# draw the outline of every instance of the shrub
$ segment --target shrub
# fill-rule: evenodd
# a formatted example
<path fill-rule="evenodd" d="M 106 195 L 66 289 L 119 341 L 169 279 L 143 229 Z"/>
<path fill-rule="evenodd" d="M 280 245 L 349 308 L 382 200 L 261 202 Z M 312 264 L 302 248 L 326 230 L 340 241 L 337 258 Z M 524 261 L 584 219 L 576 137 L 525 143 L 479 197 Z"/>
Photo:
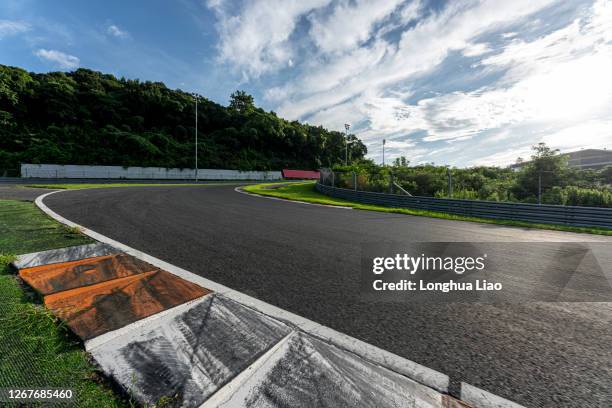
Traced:
<path fill-rule="evenodd" d="M 600 190 L 580 188 L 571 186 L 565 188 L 564 192 L 566 196 L 565 205 L 578 206 L 582 206 L 605 207 L 612 208 L 612 193 L 608 190 Z"/>

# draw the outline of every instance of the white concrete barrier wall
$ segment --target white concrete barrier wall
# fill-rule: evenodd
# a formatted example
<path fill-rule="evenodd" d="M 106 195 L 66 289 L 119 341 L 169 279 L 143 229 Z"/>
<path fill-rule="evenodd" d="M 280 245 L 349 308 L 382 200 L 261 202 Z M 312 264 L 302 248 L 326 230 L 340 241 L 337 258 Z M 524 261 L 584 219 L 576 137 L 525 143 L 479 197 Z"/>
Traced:
<path fill-rule="evenodd" d="M 75 165 L 32 164 L 21 164 L 21 178 L 70 178 L 93 179 L 157 179 L 180 180 L 193 180 L 195 176 L 195 169 L 189 169 L 146 167 L 99 166 Z M 246 171 L 215 169 L 198 169 L 198 179 L 223 180 L 278 180 L 282 178 L 281 171 Z"/>

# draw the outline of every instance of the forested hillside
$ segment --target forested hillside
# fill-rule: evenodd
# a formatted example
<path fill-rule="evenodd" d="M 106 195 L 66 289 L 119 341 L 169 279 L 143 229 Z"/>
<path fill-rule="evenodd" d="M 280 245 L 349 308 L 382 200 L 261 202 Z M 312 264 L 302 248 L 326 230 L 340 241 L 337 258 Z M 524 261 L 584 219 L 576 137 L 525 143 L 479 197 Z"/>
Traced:
<path fill-rule="evenodd" d="M 70 73 L 58 72 L 36 74 L 17 68 L 0 65 L 0 175 L 7 169 L 17 169 L 20 162 L 66 164 L 85 164 L 192 168 L 194 164 L 194 96 L 186 92 L 168 89 L 163 83 L 122 79 L 86 69 L 79 69 Z M 280 118 L 273 112 L 267 112 L 255 106 L 250 95 L 238 91 L 231 95 L 229 107 L 225 107 L 211 101 L 202 96 L 198 96 L 199 167 L 250 170 L 276 170 L 286 167 L 312 169 L 344 162 L 345 144 L 343 133 Z M 367 148 L 359 141 L 348 146 L 353 159 L 363 158 Z"/>

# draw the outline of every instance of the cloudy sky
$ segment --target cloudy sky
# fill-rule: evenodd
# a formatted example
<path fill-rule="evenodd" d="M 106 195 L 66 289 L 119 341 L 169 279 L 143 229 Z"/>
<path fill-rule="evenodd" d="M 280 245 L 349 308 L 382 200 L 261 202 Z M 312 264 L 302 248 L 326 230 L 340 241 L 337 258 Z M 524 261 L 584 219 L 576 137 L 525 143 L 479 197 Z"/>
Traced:
<path fill-rule="evenodd" d="M 126 77 L 163 81 L 170 87 L 199 92 L 225 106 L 232 90 L 243 89 L 255 96 L 257 104 L 284 117 L 342 130 L 345 122 L 367 144 L 370 158 L 381 161 L 382 139 L 386 139 L 386 158 L 404 155 L 413 163 L 426 162 L 464 166 L 483 164 L 503 165 L 511 163 L 519 156 L 528 157 L 530 145 L 542 141 L 563 151 L 592 147 L 612 147 L 612 0 L 565 1 L 539 0 L 451 0 L 206 0 L 88 1 L 2 0 L 0 7 L 0 62 L 38 72 L 86 67 Z"/>

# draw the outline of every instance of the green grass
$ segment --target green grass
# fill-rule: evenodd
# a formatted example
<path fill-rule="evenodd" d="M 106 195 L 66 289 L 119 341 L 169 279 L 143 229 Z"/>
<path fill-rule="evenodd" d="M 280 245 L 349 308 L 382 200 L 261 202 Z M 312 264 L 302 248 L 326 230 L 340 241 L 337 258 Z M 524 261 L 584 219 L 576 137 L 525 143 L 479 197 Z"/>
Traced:
<path fill-rule="evenodd" d="M 438 212 L 423 210 L 403 208 L 395 208 L 365 204 L 357 203 L 324 195 L 316 191 L 314 182 L 303 182 L 286 185 L 271 189 L 270 186 L 278 185 L 280 183 L 270 183 L 253 185 L 242 187 L 245 191 L 261 195 L 319 204 L 350 207 L 356 209 L 362 210 L 404 214 L 418 216 L 422 216 L 452 220 L 484 223 L 527 228 L 531 228 L 603 235 L 612 236 L 612 229 L 581 227 L 577 227 L 549 224 L 540 224 L 520 221 L 508 220 L 503 220 L 464 216 Z"/>
<path fill-rule="evenodd" d="M 92 241 L 75 231 L 71 231 L 44 215 L 33 203 L 9 200 L 0 200 L 0 387 L 36 387 L 71 388 L 75 393 L 77 407 L 122 407 L 132 405 L 115 394 L 107 384 L 97 374 L 78 341 L 70 333 L 47 309 L 32 300 L 37 298 L 22 286 L 18 277 L 12 274 L 8 266 L 15 254 L 44 250 L 87 243 Z"/>
<path fill-rule="evenodd" d="M 11 200 L 0 200 L 0 254 L 19 254 L 82 244 L 94 242 L 88 238 L 80 234 L 76 230 L 65 227 L 45 215 L 31 202 Z"/>

